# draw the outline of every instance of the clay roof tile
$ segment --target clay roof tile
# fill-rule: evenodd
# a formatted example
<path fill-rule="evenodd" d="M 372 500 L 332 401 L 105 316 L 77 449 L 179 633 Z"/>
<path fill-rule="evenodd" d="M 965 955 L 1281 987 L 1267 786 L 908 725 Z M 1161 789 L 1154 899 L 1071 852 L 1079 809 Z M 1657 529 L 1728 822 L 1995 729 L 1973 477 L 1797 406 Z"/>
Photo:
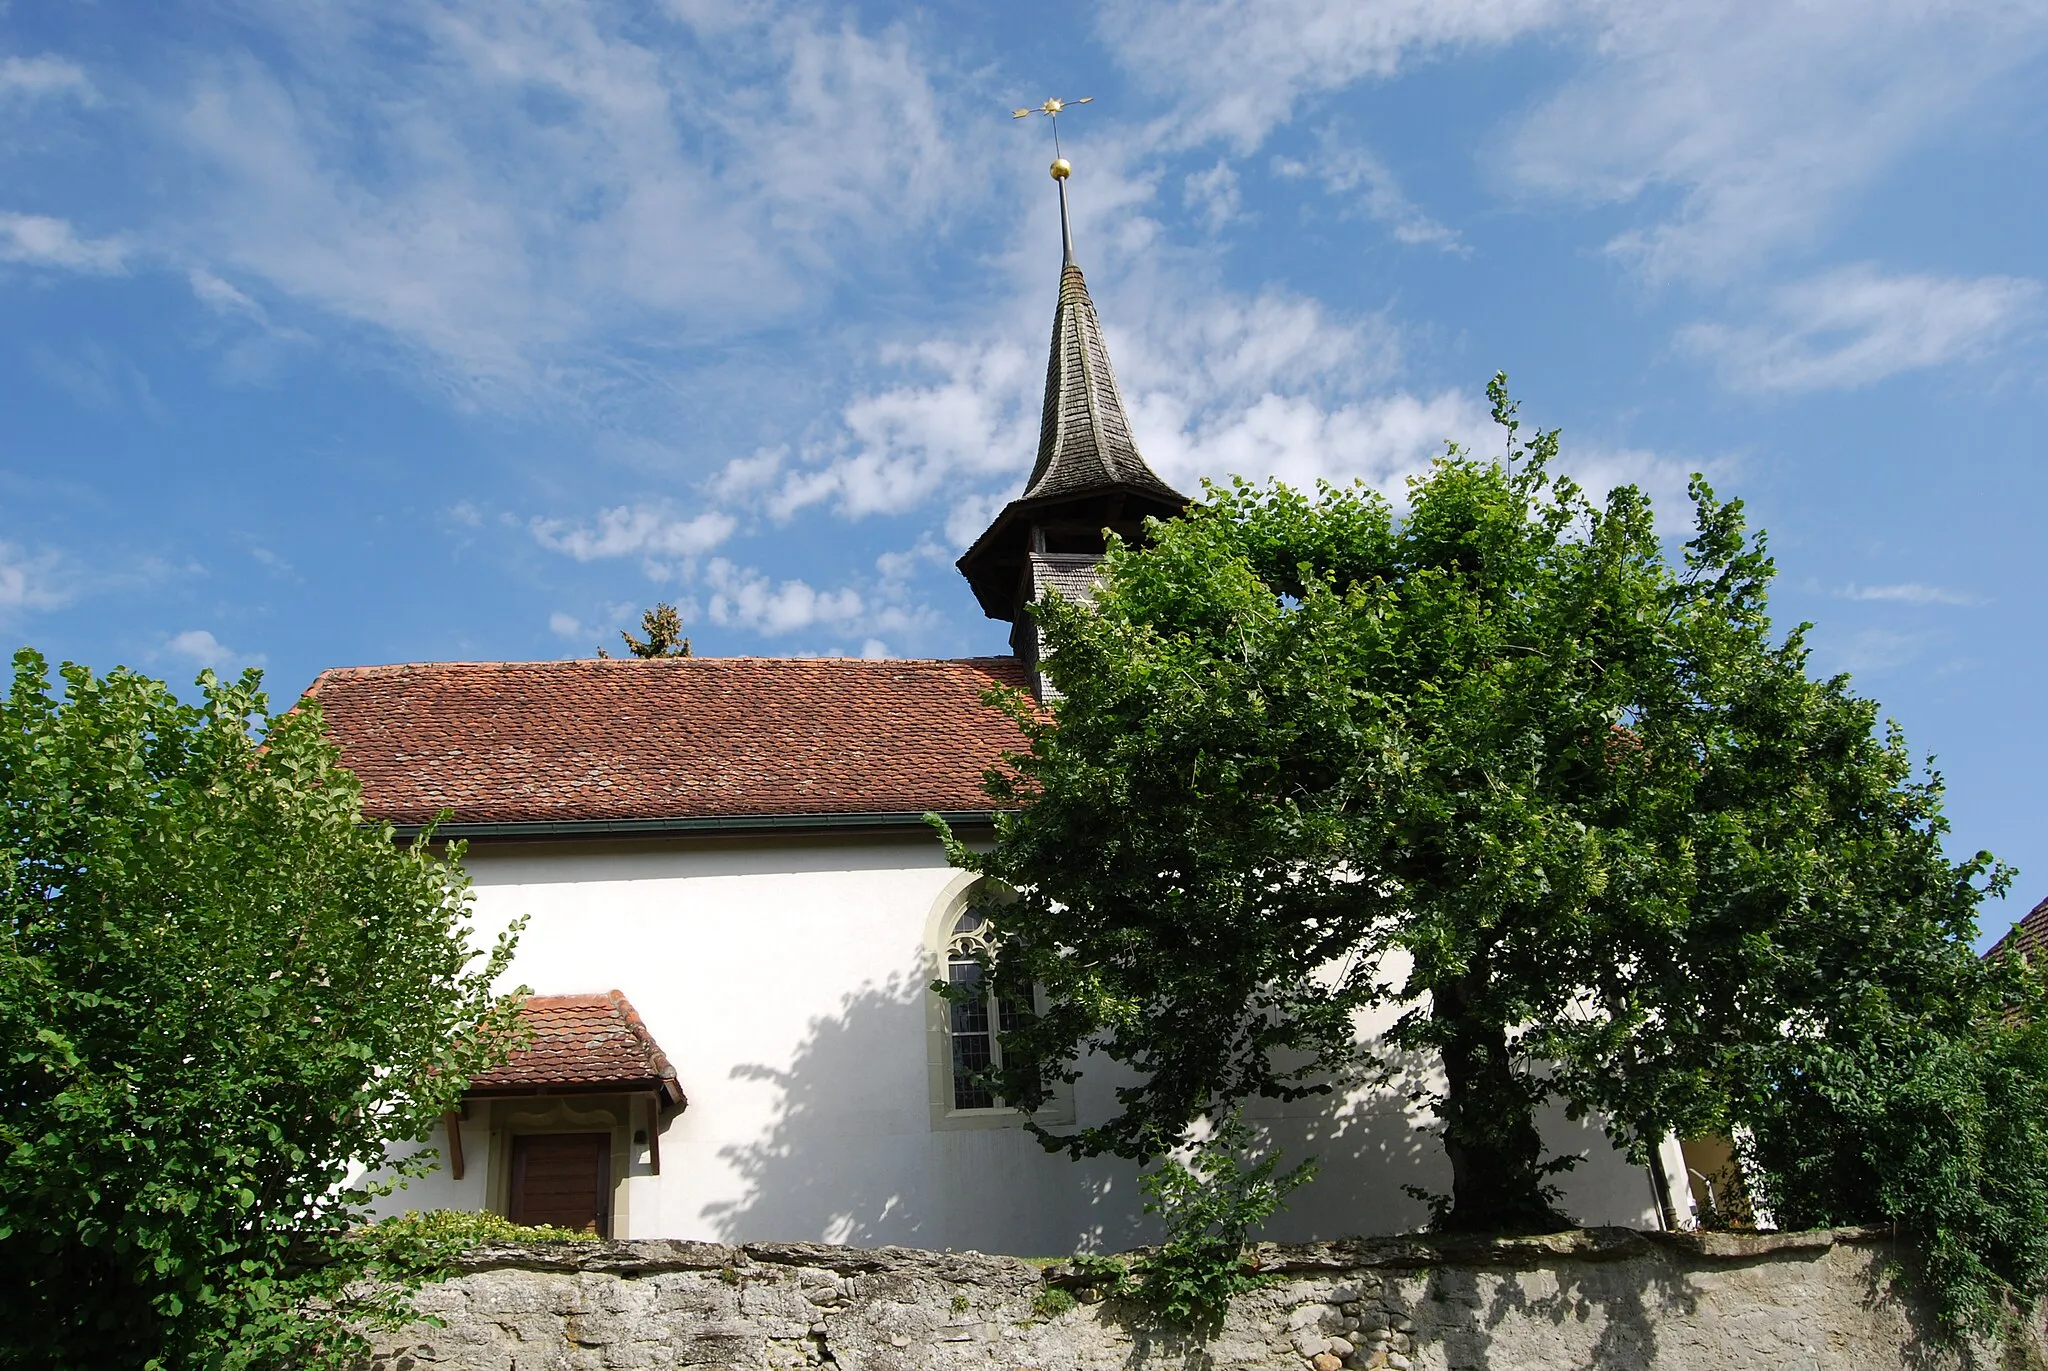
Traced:
<path fill-rule="evenodd" d="M 365 814 L 399 823 L 424 824 L 446 809 L 457 823 L 584 821 L 986 810 L 981 775 L 1025 741 L 1013 720 L 981 699 L 990 686 L 1025 687 L 1029 680 L 1017 659 L 887 660 L 690 658 L 515 663 L 445 663 L 336 669 L 323 673 L 306 692 L 324 711 L 326 728 L 362 785 Z"/>
<path fill-rule="evenodd" d="M 2048 899 L 2044 899 L 2024 916 L 1986 953 L 1986 957 L 1994 956 L 2006 951 L 2017 951 L 2031 961 L 2034 954 L 2048 944 Z"/>
<path fill-rule="evenodd" d="M 686 1103 L 673 1067 L 625 996 L 617 990 L 591 994 L 530 996 L 521 1004 L 521 1016 L 531 1032 L 531 1040 L 500 1066 L 471 1079 L 470 1093 L 484 1095 L 526 1094 L 549 1090 L 612 1089 L 659 1092 L 672 1106 Z"/>

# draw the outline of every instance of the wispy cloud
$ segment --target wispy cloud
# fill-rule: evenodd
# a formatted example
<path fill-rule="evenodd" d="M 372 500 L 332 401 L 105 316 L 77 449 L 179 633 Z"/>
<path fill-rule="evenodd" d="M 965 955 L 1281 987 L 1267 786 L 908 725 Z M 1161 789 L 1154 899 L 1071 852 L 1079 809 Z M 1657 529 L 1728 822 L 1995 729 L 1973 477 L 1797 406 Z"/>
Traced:
<path fill-rule="evenodd" d="M 53 552 L 31 553 L 17 544 L 0 539 L 0 616 L 7 616 L 17 612 L 53 609 L 63 606 L 71 597 L 68 591 L 59 585 L 60 558 Z"/>
<path fill-rule="evenodd" d="M 264 665 L 268 659 L 265 654 L 240 652 L 220 642 L 210 630 L 194 629 L 177 633 L 165 642 L 163 649 L 166 654 L 187 661 L 196 666 L 220 672 Z"/>
<path fill-rule="evenodd" d="M 124 271 L 129 250 L 114 238 L 95 239 L 80 235 L 69 221 L 55 217 L 0 211 L 0 262 L 88 274 L 117 274 Z"/>
<path fill-rule="evenodd" d="M 1608 248 L 1653 279 L 1680 277 L 1714 280 L 1751 268 L 1762 253 L 1811 240 L 1853 193 L 1994 82 L 2048 45 L 2048 10 L 2001 0 L 1964 0 L 1932 7 L 1915 0 L 1821 0 L 1797 5 L 1758 0 L 1704 6 L 1684 0 L 1601 0 L 1577 6 L 1593 37 L 1590 62 L 1515 129 L 1500 164 L 1511 183 L 1533 192 L 1590 203 L 1644 203 L 1648 220 L 1614 237 Z"/>
<path fill-rule="evenodd" d="M 812 16 L 736 8 L 715 23 L 689 12 L 631 20 L 600 8 L 503 7 L 474 0 L 430 0 L 419 5 L 374 4 L 343 12 L 270 11 L 277 43 L 198 73 L 170 125 L 203 193 L 177 234 L 186 251 L 303 304 L 372 326 L 434 360 L 458 386 L 515 383 L 521 392 L 631 365 L 620 339 L 656 333 L 702 341 L 749 331 L 820 299 L 877 245 L 926 225 L 963 191 L 977 161 L 958 155 L 939 111 L 932 76 L 905 34 Z"/>
<path fill-rule="evenodd" d="M 1854 601 L 1903 603 L 1917 605 L 1937 605 L 1966 606 L 1980 603 L 1976 597 L 1962 593 L 1919 583 L 1861 586 L 1852 583 L 1839 592 L 1840 598 Z"/>
<path fill-rule="evenodd" d="M 1375 222 L 1386 224 L 1397 241 L 1462 254 L 1470 252 L 1458 233 L 1434 219 L 1408 198 L 1390 168 L 1368 148 L 1344 145 L 1333 132 L 1325 132 L 1321 152 L 1313 163 L 1294 157 L 1276 157 L 1272 166 L 1282 178 L 1319 180 L 1331 194 L 1352 199 L 1358 211 Z"/>
<path fill-rule="evenodd" d="M 260 323 L 268 323 L 268 317 L 262 306 L 232 284 L 200 268 L 188 269 L 187 278 L 195 298 L 215 313 L 225 315 L 238 315 Z"/>
<path fill-rule="evenodd" d="M 1202 475 L 1307 476 L 1386 467 L 1386 440 L 1412 407 L 1430 413 L 1428 446 L 1455 434 L 1441 425 L 1443 401 L 1365 400 L 1386 383 L 1396 364 L 1399 344 L 1390 325 L 1378 317 L 1341 318 L 1311 298 L 1273 289 L 1250 295 L 1218 287 L 1200 267 L 1184 275 L 1111 250 L 1122 278 L 1105 310 L 1111 351 L 1142 448 L 1160 474 L 1191 487 Z M 944 534 L 954 546 L 964 545 L 1019 484 L 1036 446 L 1044 371 L 1043 353 L 1013 341 L 975 342 L 949 338 L 887 355 L 903 379 L 854 396 L 843 408 L 836 433 L 787 462 L 749 458 L 748 481 L 775 476 L 763 505 L 778 520 L 820 503 L 846 519 L 905 513 L 939 501 L 948 507 Z M 981 335 L 1013 339 L 1022 331 L 1006 324 L 1046 305 L 1050 281 L 1034 280 L 1000 323 L 982 322 Z M 1393 462 L 1406 463 L 1414 449 L 1405 443 Z"/>
<path fill-rule="evenodd" d="M 1811 239 L 1853 193 L 1983 92 L 2048 47 L 2048 9 L 2006 0 L 1962 0 L 1933 7 L 1918 0 L 1750 0 L 1704 5 L 1682 0 L 1278 0 L 1253 6 L 1231 0 L 1115 0 L 1101 12 L 1100 29 L 1131 76 L 1178 105 L 1160 136 L 1167 144 L 1222 140 L 1247 154 L 1324 95 L 1361 83 L 1394 79 L 1464 49 L 1499 48 L 1538 34 L 1552 41 L 1536 71 L 1563 75 L 1488 148 L 1488 164 L 1505 186 L 1526 194 L 1588 204 L 1641 205 L 1641 221 L 1613 237 L 1608 249 L 1652 278 L 1719 279 L 1752 265 L 1762 253 Z M 1385 201 L 1378 213 L 1425 235 L 1427 220 L 1403 221 L 1398 201 Z M 1361 176 L 1369 204 L 1375 180 Z"/>
<path fill-rule="evenodd" d="M 730 537 L 737 523 L 729 514 L 709 510 L 684 519 L 659 502 L 620 506 L 601 511 L 593 520 L 579 523 L 561 519 L 535 518 L 528 525 L 535 539 L 544 547 L 566 554 L 580 562 L 628 556 L 690 558 L 709 551 Z"/>
<path fill-rule="evenodd" d="M 97 100 L 97 92 L 82 67 L 68 60 L 50 55 L 34 57 L 0 57 L 0 99 L 30 100 L 62 96 L 90 104 Z"/>
<path fill-rule="evenodd" d="M 1407 64 L 1473 45 L 1495 45 L 1559 22 L 1571 7 L 1559 0 L 1341 0 L 1280 0 L 1253 6 L 1226 0 L 1115 0 L 1101 11 L 1100 25 L 1117 58 L 1134 78 L 1162 93 L 1186 95 L 1175 123 L 1182 137 L 1192 140 L 1223 137 L 1248 152 L 1311 97 L 1367 79 L 1389 77 Z"/>
<path fill-rule="evenodd" d="M 1225 160 L 1219 160 L 1214 166 L 1187 176 L 1183 184 L 1183 201 L 1190 209 L 1196 212 L 1209 230 L 1215 232 L 1240 216 L 1242 209 L 1242 196 L 1236 171 Z"/>
<path fill-rule="evenodd" d="M 899 384 L 855 396 L 840 412 L 841 431 L 829 445 L 805 453 L 805 462 L 784 472 L 767 505 L 779 519 L 825 501 L 844 518 L 912 510 L 950 486 L 1014 469 L 1036 443 L 1031 394 L 1043 377 L 1042 361 L 1012 341 L 979 345 L 945 340 L 890 355 L 906 376 Z"/>
<path fill-rule="evenodd" d="M 2041 284 L 2029 279 L 1999 276 L 1960 278 L 1908 274 L 1886 275 L 1870 264 L 1859 263 L 1786 288 L 1773 300 L 1768 323 L 1742 327 L 1700 322 L 1680 332 L 1680 346 L 1715 363 L 1728 384 L 1746 390 L 1791 392 L 1856 388 L 1905 371 L 1934 367 L 1984 353 L 2037 313 Z"/>

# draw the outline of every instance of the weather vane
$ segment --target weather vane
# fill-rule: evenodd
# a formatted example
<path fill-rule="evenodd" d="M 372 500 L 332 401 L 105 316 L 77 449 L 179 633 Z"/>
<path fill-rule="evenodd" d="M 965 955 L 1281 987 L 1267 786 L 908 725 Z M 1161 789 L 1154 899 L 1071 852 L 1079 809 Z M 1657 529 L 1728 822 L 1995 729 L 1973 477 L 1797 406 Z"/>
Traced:
<path fill-rule="evenodd" d="M 1071 107 L 1090 103 L 1093 97 L 1064 100 L 1056 97 L 1048 99 L 1036 108 L 1020 108 L 1012 111 L 1012 119 L 1024 119 L 1035 113 L 1045 116 L 1052 123 L 1056 156 L 1050 167 L 1050 174 L 1057 184 L 1059 193 L 1063 255 L 1064 263 L 1071 267 L 1074 262 L 1071 227 L 1069 221 L 1065 183 L 1071 172 L 1071 166 L 1061 153 L 1057 125 L 1059 115 Z"/>
<path fill-rule="evenodd" d="M 1055 97 L 1047 100 L 1039 106 L 1012 110 L 1012 119 L 1024 119 L 1035 113 L 1046 116 L 1052 123 L 1055 145 L 1056 158 L 1051 167 L 1051 175 L 1057 180 L 1064 180 L 1071 172 L 1070 164 L 1060 154 L 1060 150 L 1057 122 L 1059 115 L 1070 107 L 1092 102 L 1093 97 L 1065 100 Z"/>

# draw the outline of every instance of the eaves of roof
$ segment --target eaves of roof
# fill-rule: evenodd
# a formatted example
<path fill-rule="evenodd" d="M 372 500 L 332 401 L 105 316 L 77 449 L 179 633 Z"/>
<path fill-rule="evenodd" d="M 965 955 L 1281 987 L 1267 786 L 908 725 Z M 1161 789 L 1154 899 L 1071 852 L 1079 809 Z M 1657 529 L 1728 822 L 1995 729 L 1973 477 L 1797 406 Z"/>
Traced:
<path fill-rule="evenodd" d="M 393 824 L 395 835 L 408 840 L 431 828 L 433 837 L 442 840 L 503 839 L 586 839 L 612 837 L 641 837 L 717 833 L 738 835 L 755 833 L 907 830 L 926 828 L 925 812 L 840 812 L 723 816 L 692 816 L 667 818 L 447 823 L 441 825 Z M 993 826 L 994 810 L 938 811 L 938 817 L 955 829 Z"/>

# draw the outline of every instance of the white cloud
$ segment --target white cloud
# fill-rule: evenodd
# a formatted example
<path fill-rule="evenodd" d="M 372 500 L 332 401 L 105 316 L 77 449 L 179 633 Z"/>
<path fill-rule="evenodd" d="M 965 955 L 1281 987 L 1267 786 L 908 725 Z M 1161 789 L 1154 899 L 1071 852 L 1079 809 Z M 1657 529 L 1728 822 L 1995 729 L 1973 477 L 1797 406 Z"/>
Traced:
<path fill-rule="evenodd" d="M 1106 333 L 1125 391 L 1171 390 L 1201 408 L 1230 408 L 1274 393 L 1357 393 L 1384 382 L 1398 369 L 1400 341 L 1390 322 L 1379 316 L 1341 320 L 1318 300 L 1271 287 L 1252 297 L 1216 288 L 1198 276 L 1169 280 L 1149 269 L 1118 291 Z"/>
<path fill-rule="evenodd" d="M 217 314 L 243 316 L 260 323 L 267 323 L 267 315 L 259 304 L 228 282 L 202 269 L 194 268 L 187 272 L 188 283 L 196 299 Z"/>
<path fill-rule="evenodd" d="M 787 448 L 761 448 L 748 457 L 731 459 L 706 485 L 706 492 L 721 500 L 738 500 L 747 498 L 767 487 L 781 470 L 789 456 Z"/>
<path fill-rule="evenodd" d="M 576 617 L 559 611 L 550 614 L 548 623 L 551 632 L 565 639 L 580 640 L 589 637 L 594 630 L 587 627 Z"/>
<path fill-rule="evenodd" d="M 0 614 L 57 608 L 69 601 L 70 595 L 58 586 L 59 558 L 53 553 L 31 554 L 16 544 L 0 540 Z"/>
<path fill-rule="evenodd" d="M 1242 200 L 1236 171 L 1225 160 L 1219 160 L 1212 168 L 1186 176 L 1183 187 L 1183 201 L 1190 209 L 1196 211 L 1211 232 L 1215 232 L 1240 215 Z"/>
<path fill-rule="evenodd" d="M 2048 9 L 2004 0 L 1964 0 L 1933 6 L 1918 0 L 1820 0 L 1796 5 L 1769 0 L 1703 5 L 1684 0 L 1589 0 L 1582 9 L 1594 32 L 1589 66 L 1535 110 L 1508 141 L 1500 164 L 1509 180 L 1527 190 L 1591 203 L 1677 202 L 1675 210 L 1613 239 L 1609 247 L 1651 276 L 1717 279 L 1750 267 L 1763 251 L 1810 241 L 1853 191 L 2048 42 Z"/>
<path fill-rule="evenodd" d="M 1389 80 L 1463 48 L 1503 46 L 1537 34 L 1554 39 L 1532 71 L 1568 73 L 1486 150 L 1490 166 L 1507 185 L 1538 195 L 1594 204 L 1642 203 L 1644 222 L 1614 237 L 1609 248 L 1651 276 L 1715 279 L 1752 264 L 1761 252 L 1811 239 L 1850 195 L 1975 98 L 2048 47 L 2048 7 L 2009 0 L 1808 0 L 1741 0 L 1701 5 L 1692 0 L 1274 0 L 1254 5 L 1230 0 L 1116 0 L 1102 12 L 1101 28 L 1121 64 L 1138 80 L 1179 105 L 1158 136 L 1168 143 L 1221 139 L 1249 153 L 1315 97 L 1363 82 Z M 1425 234 L 1427 220 L 1405 221 L 1387 202 L 1388 221 Z"/>
<path fill-rule="evenodd" d="M 203 630 L 187 630 L 172 636 L 164 645 L 164 650 L 172 655 L 186 659 L 195 665 L 221 672 L 252 666 L 261 666 L 268 660 L 264 654 L 243 654 L 220 642 L 211 631 Z"/>
<path fill-rule="evenodd" d="M 1485 432 L 1486 413 L 1470 395 L 1447 391 L 1425 398 L 1403 392 L 1328 408 L 1308 397 L 1267 393 L 1251 404 L 1203 420 L 1189 413 L 1182 398 L 1159 392 L 1148 393 L 1133 415 L 1134 427 L 1152 436 L 1148 455 L 1162 476 L 1191 494 L 1202 477 L 1219 480 L 1241 475 L 1259 482 L 1273 477 L 1296 486 L 1311 486 L 1319 479 L 1341 484 L 1359 479 L 1393 497 L 1400 497 L 1406 477 L 1425 469 L 1447 440 L 1476 443 Z"/>
<path fill-rule="evenodd" d="M 67 95 L 89 105 L 97 100 L 95 89 L 83 69 L 70 61 L 49 55 L 31 58 L 13 57 L 0 58 L 0 98 L 35 99 Z"/>
<path fill-rule="evenodd" d="M 2036 314 L 2041 291 L 2038 281 L 1994 275 L 1975 279 L 1914 275 L 1885 275 L 1867 263 L 1842 268 L 1783 289 L 1772 303 L 1770 323 L 1739 328 L 1710 323 L 1695 324 L 1680 332 L 1681 347 L 1716 363 L 1728 384 L 1742 389 L 1793 392 L 1832 388 L 1853 389 L 1904 371 L 1933 367 L 1982 354 Z"/>
<path fill-rule="evenodd" d="M 845 518 L 910 510 L 957 481 L 1016 470 L 1036 446 L 1036 391 L 1042 384 L 1042 360 L 1015 343 L 976 345 L 938 341 L 895 356 L 904 367 L 927 378 L 858 396 L 844 407 L 838 447 L 811 454 L 816 464 L 791 469 L 769 501 L 770 511 L 780 518 L 826 500 Z"/>
<path fill-rule="evenodd" d="M 1651 500 L 1657 530 L 1666 535 L 1689 534 L 1695 527 L 1695 510 L 1687 491 L 1691 475 L 1697 471 L 1717 482 L 1740 473 L 1740 463 L 1724 458 L 1685 461 L 1642 449 L 1616 449 L 1574 444 L 1567 433 L 1553 470 L 1578 482 L 1595 504 L 1604 504 L 1606 495 L 1617 486 L 1633 485 Z"/>
<path fill-rule="evenodd" d="M 1137 80 L 1163 93 L 1185 95 L 1176 122 L 1186 139 L 1227 138 L 1244 152 L 1256 147 L 1275 126 L 1287 122 L 1303 99 L 1366 79 L 1390 77 L 1405 64 L 1471 45 L 1496 45 L 1558 21 L 1569 7 L 1555 0 L 1278 0 L 1252 6 L 1231 0 L 1116 0 L 1101 12 L 1101 27 L 1119 61 Z"/>
<path fill-rule="evenodd" d="M 872 660 L 887 659 L 892 655 L 886 643 L 876 638 L 868 638 L 862 643 L 859 654 L 862 658 Z"/>
<path fill-rule="evenodd" d="M 1839 593 L 1842 598 L 1855 601 L 1894 602 L 1918 605 L 1941 605 L 1964 606 L 1977 604 L 1978 600 L 1973 596 L 1919 583 L 1861 586 L 1852 583 Z"/>
<path fill-rule="evenodd" d="M 1259 476 L 1341 466 L 1353 441 L 1378 442 L 1397 407 L 1366 421 L 1364 409 L 1340 401 L 1385 381 L 1395 366 L 1399 350 L 1392 328 L 1381 318 L 1340 319 L 1315 300 L 1275 289 L 1251 296 L 1217 288 L 1199 268 L 1185 275 L 1138 255 L 1106 310 L 1109 347 L 1143 452 L 1169 481 L 1236 472 Z M 918 378 L 858 395 L 842 409 L 840 433 L 785 470 L 765 505 L 777 519 L 824 502 L 845 519 L 904 513 L 945 499 L 944 538 L 955 549 L 973 540 L 1004 501 L 1017 494 L 1036 450 L 1044 373 L 1043 354 L 1010 341 L 983 345 L 938 340 L 889 358 Z M 1033 281 L 1021 300 L 982 333 L 1017 335 L 1022 329 L 1009 323 L 1043 305 L 1045 282 Z M 1438 443 L 1448 431 L 1433 431 L 1427 441 Z"/>
<path fill-rule="evenodd" d="M 706 567 L 706 581 L 712 592 L 707 605 L 708 618 L 720 626 L 745 628 L 769 635 L 780 635 L 815 627 L 844 628 L 862 621 L 866 607 L 860 593 L 849 587 L 820 593 L 803 580 L 791 579 L 775 584 L 754 568 L 739 568 L 725 558 L 716 558 Z"/>
<path fill-rule="evenodd" d="M 1323 134 L 1322 149 L 1314 164 L 1292 157 L 1275 157 L 1274 172 L 1290 179 L 1316 178 L 1334 195 L 1354 197 L 1358 210 L 1374 221 L 1388 225 L 1396 241 L 1461 254 L 1470 253 L 1457 232 L 1436 221 L 1408 198 L 1392 171 L 1367 148 L 1343 145 L 1333 133 Z"/>
<path fill-rule="evenodd" d="M 596 7 L 509 7 L 472 0 L 264 11 L 276 29 L 263 61 L 248 53 L 198 74 L 182 107 L 167 120 L 203 194 L 178 234 L 189 253 L 326 311 L 372 325 L 442 362 L 451 383 L 601 388 L 599 378 L 631 364 L 615 350 L 620 336 L 719 338 L 800 309 L 887 242 L 915 232 L 970 188 L 981 160 L 958 155 L 927 68 L 901 31 L 866 32 L 834 16 L 753 16 L 686 36 L 658 17 L 632 18 Z"/>
<path fill-rule="evenodd" d="M 537 517 L 529 523 L 530 532 L 541 545 L 582 562 L 630 555 L 682 558 L 696 557 L 725 541 L 737 526 L 732 516 L 713 509 L 686 519 L 676 515 L 664 504 L 648 503 L 604 509 L 589 524 Z"/>
<path fill-rule="evenodd" d="M 956 499 L 946 513 L 943 530 L 947 545 L 956 550 L 965 550 L 985 531 L 1006 503 L 1017 494 L 1018 490 L 967 492 Z"/>
<path fill-rule="evenodd" d="M 94 274 L 115 274 L 124 270 L 127 248 L 115 238 L 92 239 L 80 236 L 68 221 L 52 217 L 0 211 L 0 262 Z"/>

